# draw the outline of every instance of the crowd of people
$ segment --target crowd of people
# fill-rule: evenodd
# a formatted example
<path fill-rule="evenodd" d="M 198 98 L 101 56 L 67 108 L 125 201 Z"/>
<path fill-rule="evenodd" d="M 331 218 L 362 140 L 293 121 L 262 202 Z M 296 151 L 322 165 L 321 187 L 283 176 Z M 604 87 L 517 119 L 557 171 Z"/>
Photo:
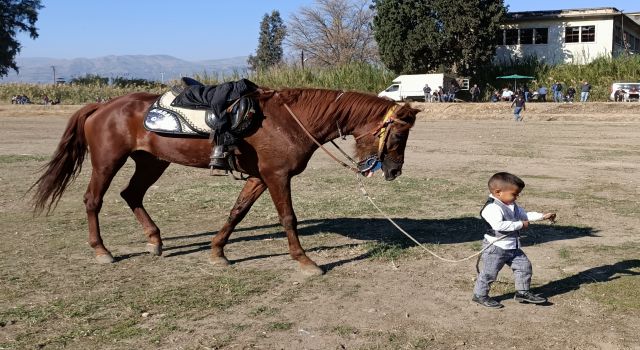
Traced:
<path fill-rule="evenodd" d="M 25 95 L 13 95 L 11 99 L 11 104 L 31 104 L 31 101 L 29 97 Z"/>
<path fill-rule="evenodd" d="M 26 95 L 14 95 L 11 99 L 11 104 L 31 104 L 32 102 L 30 98 Z M 60 104 L 60 98 L 58 97 L 55 99 L 51 99 L 45 94 L 42 98 L 42 104 L 45 105 L 53 105 Z"/>
<path fill-rule="evenodd" d="M 489 99 L 493 102 L 505 101 L 510 102 L 514 101 L 518 96 L 522 96 L 525 102 L 535 101 L 542 102 L 547 102 L 547 95 L 551 94 L 548 100 L 558 103 L 562 102 L 567 103 L 573 103 L 576 98 L 577 91 L 575 87 L 570 86 L 565 90 L 561 82 L 557 81 L 552 84 L 550 90 L 544 85 L 540 85 L 537 90 L 532 92 L 526 84 L 512 92 L 511 87 L 506 87 L 501 90 L 495 90 Z M 591 85 L 585 80 L 580 87 L 580 102 L 587 102 L 588 100 L 591 89 Z"/>
<path fill-rule="evenodd" d="M 423 88 L 424 98 L 425 96 L 425 102 L 454 102 L 456 99 L 456 94 L 460 91 L 459 87 L 454 84 L 451 84 L 448 89 L 444 89 L 442 86 L 438 86 L 436 89 L 432 89 L 427 83 Z"/>

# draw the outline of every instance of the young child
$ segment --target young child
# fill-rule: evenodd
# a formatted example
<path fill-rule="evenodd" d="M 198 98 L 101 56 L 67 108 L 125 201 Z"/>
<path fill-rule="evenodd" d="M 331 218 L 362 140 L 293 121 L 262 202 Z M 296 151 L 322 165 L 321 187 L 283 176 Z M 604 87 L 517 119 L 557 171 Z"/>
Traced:
<path fill-rule="evenodd" d="M 511 104 L 512 108 L 515 104 L 514 113 L 514 118 L 516 122 L 521 121 L 522 121 L 522 119 L 521 114 L 520 116 L 521 111 L 526 110 L 525 101 L 524 97 L 522 95 L 518 94 Z"/>
<path fill-rule="evenodd" d="M 517 301 L 537 304 L 546 302 L 546 298 L 541 297 L 530 292 L 530 283 L 532 275 L 532 267 L 530 261 L 522 250 L 519 240 L 519 235 L 521 230 L 528 228 L 530 222 L 544 219 L 555 220 L 556 213 L 548 213 L 526 212 L 515 203 L 525 184 L 520 178 L 512 174 L 504 172 L 495 173 L 489 180 L 488 184 L 490 195 L 481 211 L 481 216 L 487 225 L 487 230 L 484 236 L 483 247 L 493 244 L 481 254 L 482 268 L 477 278 L 474 290 L 473 301 L 490 308 L 500 308 L 504 306 L 488 296 L 490 285 L 496 280 L 498 273 L 506 263 L 514 271 L 516 292 L 514 299 Z"/>

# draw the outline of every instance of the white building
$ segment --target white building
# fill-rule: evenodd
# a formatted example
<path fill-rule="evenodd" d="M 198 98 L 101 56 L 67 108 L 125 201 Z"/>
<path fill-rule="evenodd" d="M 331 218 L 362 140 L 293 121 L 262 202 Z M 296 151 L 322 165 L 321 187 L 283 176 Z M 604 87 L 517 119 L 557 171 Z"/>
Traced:
<path fill-rule="evenodd" d="M 515 12 L 508 13 L 501 30 L 497 35 L 496 61 L 508 63 L 519 57 L 535 56 L 551 64 L 567 62 L 580 63 L 587 63 L 600 56 L 615 56 L 625 51 L 636 54 L 640 54 L 640 13 L 624 13 L 613 7 L 604 8 L 575 9 L 563 10 Z"/>

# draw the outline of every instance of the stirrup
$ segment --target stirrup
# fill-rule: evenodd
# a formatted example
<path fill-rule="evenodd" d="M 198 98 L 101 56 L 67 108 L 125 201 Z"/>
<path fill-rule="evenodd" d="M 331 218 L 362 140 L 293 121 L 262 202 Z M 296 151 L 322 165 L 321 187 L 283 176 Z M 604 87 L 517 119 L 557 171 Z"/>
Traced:
<path fill-rule="evenodd" d="M 211 157 L 210 160 L 209 167 L 213 169 L 229 170 L 228 160 L 227 158 L 228 154 L 226 154 L 222 157 Z"/>
<path fill-rule="evenodd" d="M 224 146 L 220 145 L 214 145 L 212 151 L 210 158 L 209 168 L 214 169 L 230 170 L 229 161 L 228 156 L 229 158 L 229 152 L 226 151 Z"/>

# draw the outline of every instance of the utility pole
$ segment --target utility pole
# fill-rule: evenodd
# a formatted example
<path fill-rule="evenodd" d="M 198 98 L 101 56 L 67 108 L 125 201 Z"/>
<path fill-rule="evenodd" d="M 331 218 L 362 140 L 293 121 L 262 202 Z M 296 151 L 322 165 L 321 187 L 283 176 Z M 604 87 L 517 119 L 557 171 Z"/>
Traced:
<path fill-rule="evenodd" d="M 161 84 L 164 84 L 164 72 L 159 73 L 161 74 Z"/>
<path fill-rule="evenodd" d="M 301 67 L 303 71 L 304 69 L 304 50 L 301 50 Z"/>
<path fill-rule="evenodd" d="M 53 85 L 57 84 L 56 83 L 56 71 L 55 66 L 52 65 L 51 67 L 53 71 Z"/>

